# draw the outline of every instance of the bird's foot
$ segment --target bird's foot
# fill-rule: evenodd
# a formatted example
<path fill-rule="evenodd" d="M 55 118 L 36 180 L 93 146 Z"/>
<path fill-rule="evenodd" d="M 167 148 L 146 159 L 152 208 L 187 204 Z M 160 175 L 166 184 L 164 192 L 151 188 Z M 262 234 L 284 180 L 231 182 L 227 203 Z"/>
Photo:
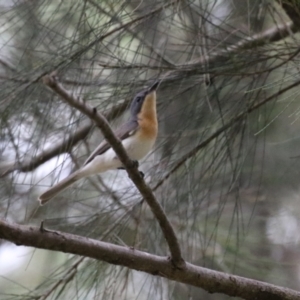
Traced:
<path fill-rule="evenodd" d="M 139 166 L 139 162 L 136 160 L 132 160 L 132 168 L 138 168 Z M 139 171 L 140 176 L 141 176 L 143 179 L 145 175 L 144 174 L 142 171 Z M 125 170 L 126 168 L 122 166 L 117 168 L 117 169 L 121 170 Z"/>
<path fill-rule="evenodd" d="M 132 167 L 134 168 L 138 168 L 139 166 L 139 162 L 136 160 L 132 160 Z"/>
<path fill-rule="evenodd" d="M 134 167 L 138 168 L 139 166 L 139 162 L 137 160 L 133 160 L 132 163 L 133 163 L 133 167 Z M 144 174 L 142 171 L 139 171 L 140 176 L 141 176 L 143 179 L 145 175 Z"/>
<path fill-rule="evenodd" d="M 140 164 L 139 163 L 137 160 L 132 160 L 131 163 L 131 167 L 134 168 L 138 168 Z M 124 167 L 119 167 L 118 170 L 126 170 L 126 168 Z"/>
<path fill-rule="evenodd" d="M 138 168 L 139 166 L 139 162 L 136 160 L 131 160 L 131 164 L 130 168 Z M 127 169 L 123 166 L 116 168 L 120 170 L 124 170 Z"/>

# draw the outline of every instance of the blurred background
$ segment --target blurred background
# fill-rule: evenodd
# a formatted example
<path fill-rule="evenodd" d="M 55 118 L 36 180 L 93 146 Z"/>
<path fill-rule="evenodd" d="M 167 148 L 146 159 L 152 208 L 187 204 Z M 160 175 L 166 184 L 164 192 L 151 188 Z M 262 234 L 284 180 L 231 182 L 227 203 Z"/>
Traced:
<path fill-rule="evenodd" d="M 162 256 L 168 255 L 168 249 L 157 222 L 124 170 L 112 171 L 80 181 L 41 208 L 36 200 L 39 194 L 78 168 L 102 139 L 101 132 L 83 115 L 66 104 L 42 83 L 41 77 L 54 71 L 65 88 L 78 95 L 105 115 L 114 128 L 128 118 L 127 108 L 134 94 L 159 78 L 163 79 L 158 92 L 159 136 L 154 149 L 140 164 L 146 180 L 165 210 L 178 236 L 185 259 L 193 264 L 300 290 L 300 199 L 299 190 L 300 145 L 299 64 L 300 40 L 299 3 L 295 1 L 197 0 L 152 1 L 74 0 L 64 1 L 26 0 L 20 1 L 0 0 L 0 218 L 21 224 L 39 226 L 43 220 L 45 228 L 68 232 L 142 250 Z M 233 299 L 221 294 L 212 295 L 200 289 L 86 258 L 14 245 L 0 240 L 0 299 L 204 299 Z"/>

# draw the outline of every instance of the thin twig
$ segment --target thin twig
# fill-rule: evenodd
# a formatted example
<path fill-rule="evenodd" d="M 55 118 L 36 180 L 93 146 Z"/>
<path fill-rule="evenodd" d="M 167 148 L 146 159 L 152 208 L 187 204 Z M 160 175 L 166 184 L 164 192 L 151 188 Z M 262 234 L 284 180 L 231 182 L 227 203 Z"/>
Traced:
<path fill-rule="evenodd" d="M 174 70 L 169 71 L 163 76 L 165 81 L 172 80 L 178 77 L 180 73 L 193 72 L 199 71 L 201 66 L 210 66 L 210 69 L 216 63 L 229 57 L 233 54 L 237 53 L 241 50 L 251 49 L 254 47 L 261 47 L 268 43 L 278 41 L 284 39 L 292 33 L 296 33 L 300 29 L 292 22 L 286 22 L 286 23 L 275 26 L 264 31 L 258 34 L 253 35 L 223 49 L 219 49 L 213 52 L 209 52 L 205 55 L 186 63 L 182 65 L 174 65 Z M 45 75 L 59 69 L 66 64 L 76 59 L 91 48 L 96 44 L 102 41 L 109 36 L 110 36 L 119 31 L 129 27 L 134 24 L 155 14 L 170 6 L 174 5 L 178 1 L 172 1 L 172 2 L 153 10 L 148 13 L 136 18 L 109 31 L 105 34 L 97 38 L 83 48 L 74 53 L 67 59 L 63 60 L 49 70 L 41 73 L 33 79 L 22 79 L 10 78 L 10 80 L 15 80 L 25 84 L 24 88 L 26 88 L 32 84 L 36 83 Z M 74 82 L 71 80 L 64 80 L 64 83 L 73 84 L 81 84 L 81 82 Z M 88 83 L 84 83 L 84 85 L 98 85 L 95 83 L 90 84 Z M 206 67 L 204 72 L 209 73 Z M 106 84 L 114 84 L 108 82 Z M 128 81 L 123 84 L 128 84 Z M 1 78 L 6 78 L 2 76 Z"/>
<path fill-rule="evenodd" d="M 35 169 L 44 163 L 56 156 L 61 154 L 70 152 L 73 147 L 80 141 L 86 138 L 93 126 L 92 121 L 83 125 L 79 128 L 72 134 L 47 149 L 43 150 L 43 151 L 32 159 L 28 161 L 19 162 L 17 163 L 13 162 L 5 166 L 3 171 L 0 175 L 0 178 L 6 176 L 11 173 L 15 171 L 24 172 L 29 172 Z M 129 99 L 125 99 L 122 103 L 114 106 L 110 111 L 105 114 L 105 117 L 110 121 L 114 119 L 122 113 L 123 113 L 128 106 L 129 102 Z"/>
<path fill-rule="evenodd" d="M 294 22 L 296 28 L 297 27 L 299 31 L 300 28 L 300 19 L 299 17 L 300 5 L 299 1 L 289 0 L 281 1 L 283 0 L 277 0 L 277 1 L 282 8 L 293 22 Z"/>
<path fill-rule="evenodd" d="M 207 54 L 200 57 L 192 60 L 181 65 L 176 65 L 174 70 L 169 71 L 163 75 L 164 81 L 176 80 L 178 78 L 182 78 L 182 73 L 195 73 L 216 74 L 216 71 L 212 69 L 214 69 L 214 65 L 229 58 L 234 54 L 238 53 L 242 50 L 247 50 L 263 46 L 271 42 L 275 42 L 281 40 L 290 35 L 291 32 L 294 33 L 298 31 L 298 28 L 291 22 L 286 22 L 288 23 L 281 24 L 268 29 L 258 34 L 256 34 L 241 40 L 238 42 L 223 49 L 219 49 L 215 51 L 207 52 Z M 248 73 L 243 75 L 253 75 Z M 206 67 L 209 66 L 210 70 Z"/>
<path fill-rule="evenodd" d="M 83 79 L 78 80 L 65 78 L 62 78 L 61 81 L 63 84 L 79 86 L 84 87 L 82 86 L 89 87 L 100 87 L 104 85 L 114 85 L 114 84 L 106 80 L 90 81 L 92 80 L 87 81 L 81 80 Z M 33 84 L 39 84 L 39 82 L 40 78 L 46 74 L 44 74 L 41 76 L 37 77 L 37 80 L 33 80 L 28 78 L 22 77 L 22 75 L 11 76 L 0 74 L 0 80 L 6 81 L 9 82 L 9 81 L 17 83 L 28 84 L 28 83 Z"/>
<path fill-rule="evenodd" d="M 15 66 L 6 59 L 5 59 L 1 57 L 0 58 L 0 65 L 1 63 L 4 67 L 13 72 L 17 72 L 15 71 L 17 70 Z"/>
<path fill-rule="evenodd" d="M 8 97 L 2 100 L 7 102 L 17 93 L 21 92 L 21 91 L 26 89 L 33 84 L 38 82 L 45 76 L 50 73 L 55 72 L 64 67 L 70 64 L 71 62 L 76 60 L 82 55 L 88 51 L 97 44 L 101 42 L 110 36 L 133 25 L 158 13 L 167 8 L 176 4 L 177 0 L 175 0 L 154 9 L 147 13 L 131 20 L 126 23 L 120 25 L 120 26 L 116 27 L 102 35 L 98 37 L 88 44 L 82 48 L 71 54 L 66 58 L 57 63 L 56 65 L 52 66 L 47 70 L 41 72 L 33 78 L 28 80 L 22 80 L 23 85 L 17 89 Z"/>
<path fill-rule="evenodd" d="M 222 293 L 234 297 L 239 297 L 248 300 L 258 299 L 263 300 L 277 299 L 286 300 L 296 300 L 300 299 L 300 292 L 286 288 L 280 287 L 267 283 L 225 273 L 212 270 L 187 263 L 181 268 L 174 268 L 174 266 L 168 257 L 162 257 L 134 249 L 75 235 L 56 231 L 42 231 L 37 227 L 28 226 L 15 224 L 0 220 L 0 238 L 14 243 L 17 245 L 21 245 L 44 249 L 64 252 L 91 258 L 117 265 L 127 267 L 131 269 L 166 278 L 168 279 L 202 288 L 211 293 Z"/>
<path fill-rule="evenodd" d="M 292 22 L 288 22 L 279 26 L 273 27 L 259 34 L 254 35 L 233 45 L 228 47 L 224 50 L 219 50 L 207 54 L 182 66 L 175 65 L 173 70 L 167 72 L 163 75 L 164 81 L 173 80 L 177 78 L 182 78 L 183 73 L 195 72 L 199 73 L 201 70 L 201 66 L 209 66 L 211 67 L 221 59 L 228 57 L 242 49 L 249 49 L 252 47 L 262 46 L 268 42 L 275 42 L 288 36 L 291 32 L 295 32 L 298 28 L 295 27 Z M 18 164 L 13 163 L 5 167 L 5 171 L 0 176 L 1 177 L 6 175 L 16 170 L 24 172 L 30 171 L 34 169 L 50 159 L 58 155 L 69 151 L 79 141 L 85 138 L 91 128 L 83 128 L 78 129 L 75 133 L 53 147 L 44 151 L 29 162 L 22 162 Z M 46 73 L 41 74 L 33 80 L 27 79 L 17 79 L 21 82 L 25 84 L 25 88 L 36 82 Z M 124 111 L 127 106 L 128 102 L 121 104 L 122 107 L 115 109 L 117 110 Z M 69 80 L 62 79 L 62 82 L 70 84 L 76 84 Z M 103 36 L 104 38 L 113 33 L 112 30 Z M 205 67 L 205 74 L 210 74 L 209 70 Z M 126 27 L 133 23 L 128 22 L 128 23 L 122 25 Z M 154 10 L 148 14 L 152 14 L 160 10 Z M 80 85 L 80 81 L 75 83 Z M 129 83 L 124 81 L 124 85 Z M 144 17 L 148 17 L 147 13 Z M 16 78 L 12 78 L 9 80 L 13 80 Z M 106 84 L 114 84 L 108 82 Z"/>
<path fill-rule="evenodd" d="M 170 60 L 160 53 L 158 49 L 152 44 L 142 37 L 137 33 L 132 30 L 128 27 L 125 27 L 126 31 L 130 33 L 133 37 L 139 39 L 139 40 L 144 46 L 148 47 L 150 51 L 154 52 L 161 61 L 167 65 L 172 66 L 174 65 Z M 99 12 L 99 13 L 104 14 L 120 24 L 123 25 L 122 21 L 118 18 L 116 14 L 111 13 L 102 8 L 98 3 L 93 0 L 87 0 L 88 4 L 89 3 L 96 8 Z"/>
<path fill-rule="evenodd" d="M 168 67 L 160 66 L 150 66 L 139 64 L 123 64 L 99 63 L 100 66 L 112 69 L 140 69 L 144 68 L 153 69 L 172 69 L 163 75 L 164 81 L 172 80 L 177 73 L 188 72 L 195 72 L 197 69 L 197 74 L 202 73 L 211 73 L 215 75 L 216 71 L 210 72 L 208 66 L 213 69 L 213 65 L 221 60 L 228 58 L 242 50 L 248 50 L 254 47 L 261 47 L 267 43 L 271 42 L 275 42 L 288 36 L 292 33 L 299 29 L 293 25 L 293 22 L 287 22 L 268 29 L 258 34 L 253 35 L 223 49 L 219 49 L 215 51 L 207 52 L 207 54 L 202 55 L 198 58 L 192 60 L 181 65 L 168 65 Z M 282 64 L 275 66 L 271 70 L 280 67 Z M 270 72 L 268 68 L 267 70 L 263 70 L 263 72 Z M 204 70 L 201 70 L 200 66 L 204 66 Z M 298 50 L 296 50 L 295 55 L 298 54 Z M 268 57 L 264 59 L 265 61 L 271 57 Z"/>
<path fill-rule="evenodd" d="M 69 268 L 64 277 L 56 282 L 49 290 L 42 295 L 35 298 L 42 300 L 46 300 L 60 285 L 64 285 L 62 287 L 62 290 L 74 277 L 76 275 L 78 266 L 80 265 L 85 258 L 86 257 L 81 257 L 78 261 Z"/>
<path fill-rule="evenodd" d="M 176 171 L 189 159 L 195 155 L 203 148 L 209 144 L 210 142 L 216 138 L 222 133 L 228 129 L 237 122 L 248 116 L 252 112 L 259 108 L 280 95 L 291 89 L 300 85 L 300 79 L 292 84 L 282 89 L 270 96 L 242 112 L 230 120 L 212 134 L 206 139 L 197 145 L 191 150 L 180 158 L 177 162 L 175 166 L 151 189 L 154 191 L 156 190 Z"/>
<path fill-rule="evenodd" d="M 141 176 L 137 168 L 133 167 L 133 163 L 129 158 L 121 142 L 114 134 L 106 119 L 93 108 L 89 105 L 83 102 L 80 98 L 75 96 L 64 88 L 56 79 L 53 75 L 44 76 L 44 84 L 51 88 L 54 91 L 67 103 L 71 106 L 77 109 L 94 121 L 96 125 L 100 128 L 105 138 L 110 144 L 124 166 L 129 176 L 148 204 L 159 223 L 165 238 L 168 244 L 171 255 L 171 259 L 176 267 L 184 267 L 184 262 L 181 255 L 180 246 L 174 231 L 162 207 L 154 196 L 152 191 L 146 184 L 144 180 Z"/>
<path fill-rule="evenodd" d="M 77 51 L 66 60 L 63 61 L 59 63 L 59 67 L 63 66 L 66 63 L 70 63 L 68 62 L 73 61 L 80 57 L 81 55 L 90 49 L 95 45 L 99 43 L 105 39 L 109 36 L 113 35 L 113 34 L 125 29 L 130 26 L 141 21 L 145 20 L 150 17 L 173 5 L 178 1 L 176 0 L 175 0 L 161 6 L 143 15 L 133 19 L 109 31 L 101 36 L 97 38 L 81 49 Z"/>

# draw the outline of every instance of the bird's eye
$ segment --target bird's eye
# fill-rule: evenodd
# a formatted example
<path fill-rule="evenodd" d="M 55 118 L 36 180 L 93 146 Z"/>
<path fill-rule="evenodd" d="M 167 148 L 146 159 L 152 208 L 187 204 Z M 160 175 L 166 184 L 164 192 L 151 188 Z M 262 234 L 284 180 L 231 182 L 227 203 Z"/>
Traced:
<path fill-rule="evenodd" d="M 137 97 L 136 100 L 136 102 L 140 103 L 138 102 L 140 102 L 142 98 L 141 97 Z"/>

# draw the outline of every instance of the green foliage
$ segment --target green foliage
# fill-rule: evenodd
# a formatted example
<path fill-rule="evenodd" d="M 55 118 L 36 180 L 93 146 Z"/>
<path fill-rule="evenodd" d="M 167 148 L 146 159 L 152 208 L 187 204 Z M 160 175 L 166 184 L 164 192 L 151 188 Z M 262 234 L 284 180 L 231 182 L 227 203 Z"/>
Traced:
<path fill-rule="evenodd" d="M 24 224 L 39 224 L 43 220 L 46 227 L 131 247 L 162 256 L 168 255 L 168 249 L 157 221 L 123 170 L 110 172 L 79 182 L 45 207 L 39 208 L 36 199 L 41 192 L 78 167 L 102 139 L 99 129 L 94 128 L 73 146 L 63 142 L 89 121 L 85 117 L 65 104 L 42 83 L 42 76 L 54 72 L 65 87 L 102 112 L 108 113 L 118 105 L 126 105 L 137 91 L 158 77 L 163 79 L 158 93 L 159 137 L 154 150 L 141 164 L 147 182 L 162 205 L 176 232 L 186 260 L 198 265 L 254 278 L 297 289 L 299 280 L 296 268 L 299 238 L 299 220 L 298 199 L 299 158 L 290 158 L 299 155 L 299 126 L 298 81 L 299 33 L 269 34 L 287 26 L 288 18 L 280 6 L 263 1 L 119 1 L 22 1 L 0 8 L 1 25 L 0 30 L 0 112 L 1 116 L 0 171 L 12 166 L 14 171 L 0 179 L 0 217 Z M 199 299 L 229 299 L 223 295 L 210 295 L 198 289 L 112 265 L 62 254 L 34 250 L 24 258 L 26 265 L 0 271 L 0 299 Z M 291 211 L 287 222 L 277 231 L 283 242 L 289 234 L 296 238 L 289 245 L 275 241 L 270 233 L 270 218 L 279 218 L 282 208 Z M 20 169 L 53 146 L 60 154 L 29 170 Z M 123 108 L 110 119 L 115 127 L 127 117 Z M 0 265 L 2 256 L 8 244 L 0 245 Z M 17 276 L 20 268 L 27 271 Z"/>

